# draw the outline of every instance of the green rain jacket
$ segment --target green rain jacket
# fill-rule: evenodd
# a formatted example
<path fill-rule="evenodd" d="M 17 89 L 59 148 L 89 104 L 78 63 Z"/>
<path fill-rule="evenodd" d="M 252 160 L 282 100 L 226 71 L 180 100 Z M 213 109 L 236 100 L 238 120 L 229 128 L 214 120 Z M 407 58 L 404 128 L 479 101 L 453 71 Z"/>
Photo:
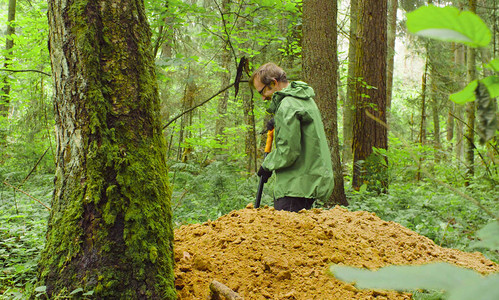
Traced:
<path fill-rule="evenodd" d="M 312 88 L 303 82 L 296 81 L 290 83 L 286 88 L 274 93 L 269 107 L 267 111 L 274 115 L 275 126 L 274 141 L 274 149 L 265 157 L 262 167 L 275 173 L 274 197 L 278 199 L 286 196 L 291 197 L 302 197 L 323 200 L 327 200 L 332 192 L 334 185 L 331 157 L 320 112 L 313 99 L 315 94 Z"/>

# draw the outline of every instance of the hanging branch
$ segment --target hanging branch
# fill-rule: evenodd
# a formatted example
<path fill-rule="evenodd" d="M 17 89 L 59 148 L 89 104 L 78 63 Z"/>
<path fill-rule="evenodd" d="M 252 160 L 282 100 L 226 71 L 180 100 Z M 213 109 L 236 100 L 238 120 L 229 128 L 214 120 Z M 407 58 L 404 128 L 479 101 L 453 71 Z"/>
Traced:
<path fill-rule="evenodd" d="M 6 69 L 0 68 L 0 71 L 9 72 L 34 72 L 42 74 L 47 76 L 51 76 L 51 74 L 41 71 L 32 69 L 22 70 L 18 70 Z"/>
<path fill-rule="evenodd" d="M 35 170 L 38 165 L 46 154 L 50 148 L 51 147 L 47 148 L 43 154 L 38 160 L 35 164 L 31 171 L 28 174 L 21 183 L 18 187 L 19 188 L 23 185 Z"/>
<path fill-rule="evenodd" d="M 181 113 L 174 117 L 169 121 L 168 121 L 166 125 L 163 126 L 163 130 L 164 129 L 170 125 L 173 122 L 185 114 L 203 105 L 220 94 L 224 92 L 228 89 L 232 87 L 236 83 L 231 83 L 231 84 L 227 86 L 209 98 L 198 104 Z"/>
<path fill-rule="evenodd" d="M 173 122 L 185 114 L 190 112 L 195 109 L 205 104 L 220 94 L 224 92 L 233 86 L 235 87 L 235 95 L 237 96 L 239 90 L 239 86 L 240 82 L 248 82 L 248 80 L 241 80 L 244 71 L 248 74 L 248 59 L 242 57 L 239 63 L 237 70 L 235 81 L 229 85 L 225 87 L 212 96 L 205 100 L 181 113 L 174 117 L 163 126 L 163 131 L 167 127 Z"/>
<path fill-rule="evenodd" d="M 52 209 L 50 208 L 39 200 L 35 198 L 27 193 L 15 187 L 4 181 L 3 180 L 3 184 L 4 184 L 14 189 L 15 190 L 20 192 L 24 194 L 32 199 L 36 201 L 42 205 L 48 210 L 50 211 Z"/>

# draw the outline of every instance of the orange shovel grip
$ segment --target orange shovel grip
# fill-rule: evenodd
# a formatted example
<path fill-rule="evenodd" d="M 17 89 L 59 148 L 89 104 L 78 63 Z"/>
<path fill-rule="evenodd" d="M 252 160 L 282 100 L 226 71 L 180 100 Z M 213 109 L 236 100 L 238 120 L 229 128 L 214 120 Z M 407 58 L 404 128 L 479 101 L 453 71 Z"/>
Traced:
<path fill-rule="evenodd" d="M 265 149 L 265 153 L 270 153 L 272 148 L 272 144 L 274 135 L 274 129 L 267 131 L 267 137 Z"/>

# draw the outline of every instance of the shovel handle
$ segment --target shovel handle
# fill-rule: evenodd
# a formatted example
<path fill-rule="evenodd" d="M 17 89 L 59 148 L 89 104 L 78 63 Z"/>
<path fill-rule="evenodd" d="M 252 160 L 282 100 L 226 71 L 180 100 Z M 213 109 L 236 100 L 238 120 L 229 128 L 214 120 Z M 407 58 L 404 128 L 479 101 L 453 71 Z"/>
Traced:
<path fill-rule="evenodd" d="M 272 144 L 274 136 L 274 129 L 267 131 L 267 137 L 265 149 L 265 153 L 270 153 L 272 148 Z"/>
<path fill-rule="evenodd" d="M 265 149 L 265 156 L 269 153 L 271 152 L 273 139 L 274 135 L 274 129 L 267 131 L 267 137 Z M 263 189 L 264 183 L 262 178 L 260 178 L 259 184 L 257 192 L 256 199 L 254 207 L 259 208 L 261 200 Z"/>

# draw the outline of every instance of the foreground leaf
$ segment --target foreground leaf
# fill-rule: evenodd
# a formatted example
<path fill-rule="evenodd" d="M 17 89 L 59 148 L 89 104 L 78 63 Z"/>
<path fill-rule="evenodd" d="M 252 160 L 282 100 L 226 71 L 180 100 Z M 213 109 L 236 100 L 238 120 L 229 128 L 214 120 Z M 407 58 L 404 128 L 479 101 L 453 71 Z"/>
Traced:
<path fill-rule="evenodd" d="M 477 300 L 484 300 L 499 299 L 499 274 L 490 275 L 478 281 L 471 284 L 466 284 L 458 287 L 449 291 L 448 295 L 448 299 L 457 300 L 466 300 L 470 299 Z"/>
<path fill-rule="evenodd" d="M 482 277 L 480 274 L 468 269 L 461 268 L 447 263 L 437 263 L 418 266 L 390 266 L 382 268 L 376 271 L 345 266 L 335 265 L 330 267 L 331 273 L 338 279 L 348 282 L 354 282 L 358 288 L 375 289 L 385 289 L 401 291 L 407 291 L 417 289 L 440 290 L 451 290 L 463 285 L 479 281 Z"/>
<path fill-rule="evenodd" d="M 460 12 L 457 8 L 449 6 L 447 7 L 438 7 L 432 5 L 419 8 L 412 12 L 407 14 L 407 27 L 410 32 L 417 35 L 425 37 L 432 38 L 444 41 L 450 41 L 463 43 L 472 47 L 485 47 L 490 43 L 492 35 L 487 26 L 480 17 L 469 11 L 464 11 Z"/>
<path fill-rule="evenodd" d="M 473 80 L 462 90 L 458 92 L 454 93 L 449 96 L 450 100 L 458 104 L 463 105 L 468 102 L 476 101 L 475 100 L 475 91 L 478 85 L 478 81 L 477 80 Z"/>
<path fill-rule="evenodd" d="M 499 72 L 499 59 L 495 58 L 497 59 L 494 59 L 488 63 L 485 67 L 490 69 L 494 71 L 495 72 Z"/>
<path fill-rule="evenodd" d="M 481 240 L 473 245 L 473 247 L 478 248 L 486 248 L 492 250 L 499 250 L 499 222 L 495 221 L 488 224 L 477 232 L 477 235 Z"/>

